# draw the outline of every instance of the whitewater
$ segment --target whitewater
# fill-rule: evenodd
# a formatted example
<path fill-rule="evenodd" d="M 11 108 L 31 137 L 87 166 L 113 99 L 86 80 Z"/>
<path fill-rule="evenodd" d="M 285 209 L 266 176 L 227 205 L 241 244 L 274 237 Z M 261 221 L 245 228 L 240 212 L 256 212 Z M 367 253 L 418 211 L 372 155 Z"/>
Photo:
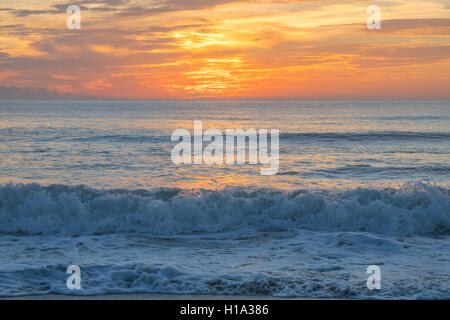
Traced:
<path fill-rule="evenodd" d="M 324 298 L 450 299 L 450 106 L 449 101 L 0 101 L 0 297 L 55 294 L 88 295 L 127 293 L 152 293 Z M 247 164 L 241 166 L 175 165 L 170 161 L 171 133 L 177 128 L 191 129 L 194 120 L 201 120 L 206 128 L 278 128 L 280 132 L 280 170 L 276 176 L 260 176 L 258 166 Z M 369 290 L 366 286 L 368 265 L 378 265 L 381 270 L 381 290 Z M 69 290 L 66 285 L 68 265 L 78 265 L 81 270 L 81 290 Z"/>

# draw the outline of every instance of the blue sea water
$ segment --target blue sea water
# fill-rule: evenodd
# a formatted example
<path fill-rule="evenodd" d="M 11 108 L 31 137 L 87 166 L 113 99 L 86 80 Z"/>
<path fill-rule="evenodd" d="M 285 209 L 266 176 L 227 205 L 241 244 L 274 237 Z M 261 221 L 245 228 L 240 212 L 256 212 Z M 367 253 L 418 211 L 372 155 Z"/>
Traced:
<path fill-rule="evenodd" d="M 220 295 L 224 294 L 304 297 L 450 299 L 450 101 L 249 101 L 212 101 L 0 101 L 0 296 L 59 293 L 88 295 L 96 294 L 146 292 Z M 171 133 L 179 127 L 193 131 L 193 122 L 202 120 L 203 129 L 280 129 L 280 167 L 277 175 L 260 176 L 260 165 L 175 165 L 171 160 Z M 76 291 L 66 288 L 66 267 L 73 264 L 79 265 L 82 272 L 82 289 Z M 366 285 L 368 265 L 378 265 L 381 269 L 381 290 L 369 290 Z"/>

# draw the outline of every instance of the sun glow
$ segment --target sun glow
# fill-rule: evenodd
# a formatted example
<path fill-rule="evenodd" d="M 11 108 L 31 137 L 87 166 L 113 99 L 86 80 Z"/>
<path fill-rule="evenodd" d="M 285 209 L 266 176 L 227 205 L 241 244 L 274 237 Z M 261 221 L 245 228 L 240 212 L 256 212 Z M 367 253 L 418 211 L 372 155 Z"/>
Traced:
<path fill-rule="evenodd" d="M 82 30 L 66 30 L 67 15 L 58 1 L 33 2 L 25 1 L 15 8 L 8 8 L 8 0 L 0 12 L 0 65 L 3 69 L 0 79 L 0 86 L 32 87 L 45 89 L 56 88 L 72 94 L 116 98 L 281 97 L 344 97 L 348 98 L 365 97 L 447 97 L 449 92 L 449 46 L 450 29 L 449 8 L 439 1 L 397 0 L 380 5 L 382 12 L 381 30 L 369 31 L 365 25 L 367 1 L 219 1 L 217 5 L 198 3 L 190 5 L 174 0 L 167 5 L 144 1 L 139 8 L 125 1 L 117 4 L 88 3 L 82 11 Z"/>

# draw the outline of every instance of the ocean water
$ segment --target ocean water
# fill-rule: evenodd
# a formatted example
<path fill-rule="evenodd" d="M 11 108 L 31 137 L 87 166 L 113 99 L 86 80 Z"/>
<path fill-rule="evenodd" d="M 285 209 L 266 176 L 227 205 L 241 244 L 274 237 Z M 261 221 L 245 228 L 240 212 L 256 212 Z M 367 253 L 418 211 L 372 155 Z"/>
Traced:
<path fill-rule="evenodd" d="M 450 101 L 245 101 L 0 101 L 0 296 L 59 293 L 82 295 L 117 293 L 157 293 L 301 297 L 439 299 L 450 299 Z M 184 128 L 193 131 L 193 122 L 202 120 L 203 129 L 280 129 L 280 167 L 277 175 L 260 176 L 260 165 L 174 165 L 171 160 L 171 134 L 175 129 Z M 66 267 L 75 264 L 81 267 L 81 290 L 68 290 Z M 381 290 L 369 290 L 366 286 L 368 265 L 379 265 L 381 272 Z"/>

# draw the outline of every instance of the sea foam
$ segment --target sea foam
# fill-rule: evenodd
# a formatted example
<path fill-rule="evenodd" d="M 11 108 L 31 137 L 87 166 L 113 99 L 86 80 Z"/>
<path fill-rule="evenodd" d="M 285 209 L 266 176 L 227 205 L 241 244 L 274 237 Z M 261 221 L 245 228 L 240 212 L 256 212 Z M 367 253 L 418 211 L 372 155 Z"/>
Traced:
<path fill-rule="evenodd" d="M 420 183 L 407 184 L 397 188 L 376 189 L 364 188 L 338 192 L 332 190 L 310 191 L 306 190 L 288 191 L 265 189 L 246 189 L 238 188 L 215 191 L 209 190 L 156 189 L 152 190 L 129 190 L 123 189 L 99 190 L 81 186 L 22 184 L 11 184 L 0 185 L 0 233 L 20 235 L 94 235 L 118 233 L 143 233 L 149 235 L 166 235 L 229 231 L 244 228 L 281 227 L 306 229 L 316 231 L 362 231 L 393 235 L 437 235 L 450 233 L 450 199 L 449 190 Z"/>

